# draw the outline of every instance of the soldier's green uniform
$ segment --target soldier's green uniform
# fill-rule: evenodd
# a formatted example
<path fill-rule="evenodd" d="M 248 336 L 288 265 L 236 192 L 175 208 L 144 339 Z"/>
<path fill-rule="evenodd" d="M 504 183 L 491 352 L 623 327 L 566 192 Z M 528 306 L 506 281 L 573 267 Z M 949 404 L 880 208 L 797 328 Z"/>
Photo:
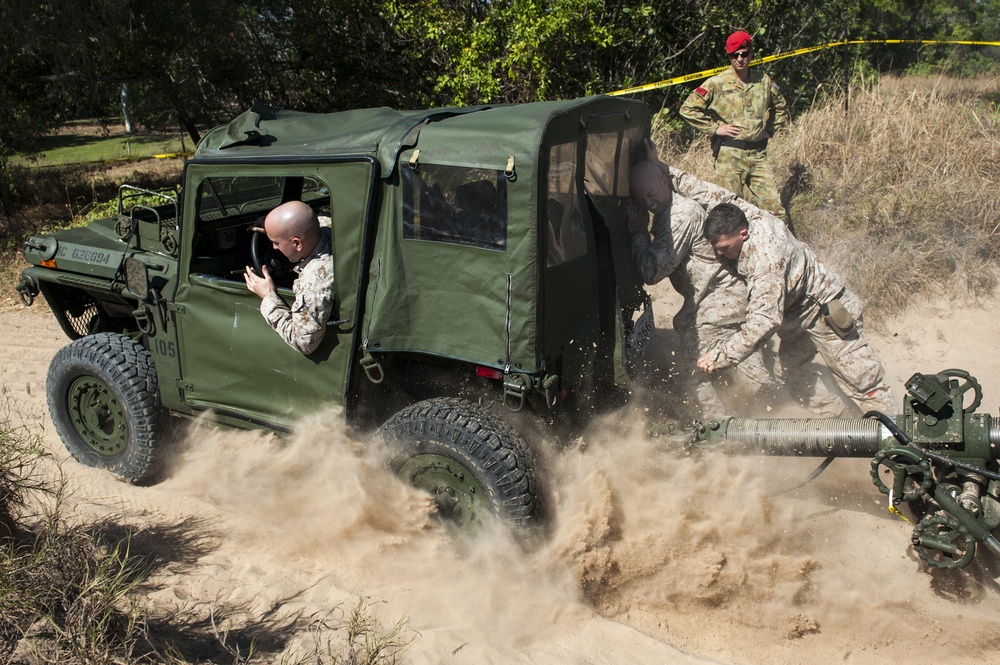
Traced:
<path fill-rule="evenodd" d="M 742 82 L 731 66 L 724 72 L 708 79 L 689 95 L 680 110 L 680 115 L 694 128 L 712 136 L 716 183 L 784 220 L 785 216 L 774 176 L 767 159 L 767 140 L 787 123 L 786 103 L 771 78 L 764 72 L 749 70 L 747 83 Z M 723 123 L 737 126 L 742 130 L 737 138 L 715 136 L 716 129 Z"/>

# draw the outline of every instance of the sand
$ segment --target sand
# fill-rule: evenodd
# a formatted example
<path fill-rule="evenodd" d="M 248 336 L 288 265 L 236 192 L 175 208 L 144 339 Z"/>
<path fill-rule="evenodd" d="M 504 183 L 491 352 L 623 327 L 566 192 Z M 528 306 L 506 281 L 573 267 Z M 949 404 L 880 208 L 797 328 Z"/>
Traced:
<path fill-rule="evenodd" d="M 477 663 L 729 663 L 733 664 L 926 662 L 940 659 L 951 664 L 1000 662 L 1000 567 L 987 551 L 966 571 L 929 573 L 909 548 L 911 526 L 887 512 L 884 498 L 870 482 L 868 460 L 838 460 L 817 480 L 794 492 L 775 494 L 807 476 L 820 460 L 743 458 L 682 455 L 667 439 L 648 437 L 647 428 L 659 415 L 655 405 L 679 399 L 661 390 L 642 394 L 628 410 L 607 417 L 569 448 L 551 456 L 546 472 L 554 503 L 550 537 L 527 552 L 503 533 L 487 534 L 473 543 L 453 538 L 429 516 L 428 500 L 387 474 L 368 444 L 346 433 L 335 410 L 307 417 L 290 438 L 195 425 L 171 451 L 164 478 L 150 487 L 134 487 L 72 461 L 54 432 L 45 407 L 45 376 L 51 356 L 67 341 L 42 302 L 34 307 L 0 309 L 0 385 L 16 415 L 42 427 L 45 442 L 68 479 L 67 516 L 133 532 L 132 552 L 149 558 L 151 574 L 140 590 L 155 616 L 173 615 L 182 650 L 189 658 L 219 658 L 222 646 L 205 636 L 213 619 L 229 644 L 247 650 L 251 641 L 274 662 L 342 639 L 343 627 L 359 604 L 386 629 L 398 625 L 409 644 L 403 662 L 444 664 Z M 996 298 L 981 303 L 939 303 L 912 309 L 870 334 L 900 399 L 903 382 L 915 371 L 935 372 L 952 367 L 970 370 L 984 386 L 984 411 L 995 413 L 1000 397 L 1000 360 L 994 351 Z M 675 298 L 659 286 L 654 292 L 659 326 L 666 329 Z M 777 403 L 762 405 L 762 417 L 787 412 Z M 668 356 L 669 330 L 654 339 Z"/>

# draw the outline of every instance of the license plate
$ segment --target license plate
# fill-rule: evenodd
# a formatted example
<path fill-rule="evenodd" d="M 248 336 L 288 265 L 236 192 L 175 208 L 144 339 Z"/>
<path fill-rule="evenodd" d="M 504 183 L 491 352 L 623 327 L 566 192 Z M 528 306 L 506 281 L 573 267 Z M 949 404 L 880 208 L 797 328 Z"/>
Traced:
<path fill-rule="evenodd" d="M 641 315 L 635 322 L 631 330 L 627 336 L 626 343 L 627 347 L 634 358 L 640 358 L 645 357 L 647 351 L 655 328 L 653 319 L 652 308 L 646 307 Z"/>

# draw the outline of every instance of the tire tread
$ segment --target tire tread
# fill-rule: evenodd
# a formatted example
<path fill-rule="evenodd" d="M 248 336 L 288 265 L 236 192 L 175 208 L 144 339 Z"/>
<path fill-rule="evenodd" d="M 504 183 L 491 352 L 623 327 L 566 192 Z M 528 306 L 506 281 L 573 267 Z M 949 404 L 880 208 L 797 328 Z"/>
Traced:
<path fill-rule="evenodd" d="M 47 400 L 51 416 L 57 432 L 71 454 L 80 463 L 110 470 L 132 483 L 142 482 L 155 472 L 162 427 L 162 410 L 155 367 L 150 352 L 134 339 L 115 333 L 98 333 L 74 340 L 57 352 L 50 364 L 47 379 Z M 66 406 L 66 391 L 73 379 L 89 374 L 106 383 L 126 406 L 131 433 L 124 452 L 119 456 L 105 460 L 91 451 L 81 439 L 69 419 Z"/>
<path fill-rule="evenodd" d="M 531 526 L 541 518 L 541 509 L 533 464 L 526 442 L 507 422 L 478 405 L 463 399 L 447 397 L 425 400 L 406 407 L 389 419 L 379 430 L 380 437 L 401 446 L 409 444 L 408 449 L 397 453 L 397 460 L 413 453 L 413 447 L 420 448 L 422 438 L 445 440 L 478 464 L 488 477 L 483 490 L 494 496 L 494 504 L 502 521 L 518 526 Z M 400 461 L 392 466 L 402 466 Z"/>

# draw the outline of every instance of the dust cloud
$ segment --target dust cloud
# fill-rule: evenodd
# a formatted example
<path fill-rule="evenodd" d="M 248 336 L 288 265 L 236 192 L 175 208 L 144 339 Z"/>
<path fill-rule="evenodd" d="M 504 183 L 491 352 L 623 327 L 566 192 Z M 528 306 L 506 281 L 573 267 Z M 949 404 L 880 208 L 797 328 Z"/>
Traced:
<path fill-rule="evenodd" d="M 378 448 L 369 441 L 352 439 L 345 431 L 340 414 L 328 413 L 307 419 L 290 439 L 199 427 L 189 437 L 161 488 L 194 496 L 236 517 L 233 532 L 225 535 L 293 567 L 327 571 L 338 586 L 393 600 L 411 619 L 411 626 L 422 634 L 442 632 L 457 635 L 452 641 L 513 648 L 545 638 L 549 631 L 563 630 L 593 613 L 579 598 L 572 575 L 539 551 L 532 552 L 499 528 L 473 540 L 457 535 L 433 517 L 430 497 L 404 484 L 387 470 Z"/>
<path fill-rule="evenodd" d="M 685 663 L 778 664 L 946 660 L 952 664 L 997 662 L 1000 649 L 1000 569 L 986 551 L 967 570 L 948 573 L 925 570 L 908 545 L 912 527 L 891 514 L 869 478 L 868 460 L 838 460 L 812 483 L 781 494 L 816 469 L 819 459 L 733 458 L 689 454 L 667 437 L 649 437 L 648 428 L 662 414 L 637 408 L 609 415 L 565 449 L 556 451 L 552 442 L 533 441 L 548 453 L 544 470 L 551 527 L 546 539 L 525 544 L 510 534 L 490 533 L 475 541 L 454 537 L 432 516 L 430 502 L 387 472 L 374 445 L 343 430 L 341 414 L 329 412 L 309 418 L 288 438 L 195 425 L 167 457 L 172 463 L 158 484 L 137 488 L 71 461 L 45 418 L 45 367 L 65 340 L 50 315 L 20 311 L 0 314 L 4 392 L 23 414 L 42 414 L 45 443 L 67 472 L 74 510 L 83 518 L 119 515 L 136 529 L 133 542 L 158 557 L 144 591 L 151 607 L 201 618 L 211 611 L 222 629 L 275 626 L 273 646 L 290 654 L 329 637 L 319 629 L 340 622 L 360 596 L 366 598 L 384 626 L 404 621 L 408 663 Z M 887 324 L 885 333 L 872 335 L 893 386 L 900 386 L 915 371 L 939 371 L 949 366 L 974 370 L 986 398 L 981 411 L 995 413 L 1000 397 L 1000 363 L 992 339 L 997 301 L 967 306 L 944 301 Z"/>
<path fill-rule="evenodd" d="M 234 517 L 222 537 L 296 570 L 324 571 L 338 586 L 388 600 L 420 636 L 422 654 L 460 644 L 472 658 L 476 644 L 516 653 L 527 646 L 555 642 L 596 613 L 689 653 L 709 654 L 731 663 L 801 662 L 803 649 L 820 656 L 815 662 L 862 662 L 916 653 L 964 662 L 984 662 L 964 647 L 996 648 L 998 596 L 964 571 L 946 580 L 923 570 L 908 548 L 910 526 L 886 513 L 863 460 L 840 460 L 816 482 L 790 493 L 778 494 L 811 472 L 819 460 L 739 458 L 688 454 L 669 439 L 649 438 L 644 421 L 622 415 L 607 417 L 569 448 L 547 455 L 545 474 L 551 527 L 547 538 L 527 545 L 498 530 L 474 540 L 457 537 L 433 518 L 429 500 L 388 473 L 374 444 L 345 433 L 338 413 L 310 417 L 288 441 L 269 435 L 195 428 L 161 489 L 203 500 Z M 948 630 L 958 612 L 962 617 L 961 639 Z M 952 589 L 950 599 L 935 586 Z"/>

